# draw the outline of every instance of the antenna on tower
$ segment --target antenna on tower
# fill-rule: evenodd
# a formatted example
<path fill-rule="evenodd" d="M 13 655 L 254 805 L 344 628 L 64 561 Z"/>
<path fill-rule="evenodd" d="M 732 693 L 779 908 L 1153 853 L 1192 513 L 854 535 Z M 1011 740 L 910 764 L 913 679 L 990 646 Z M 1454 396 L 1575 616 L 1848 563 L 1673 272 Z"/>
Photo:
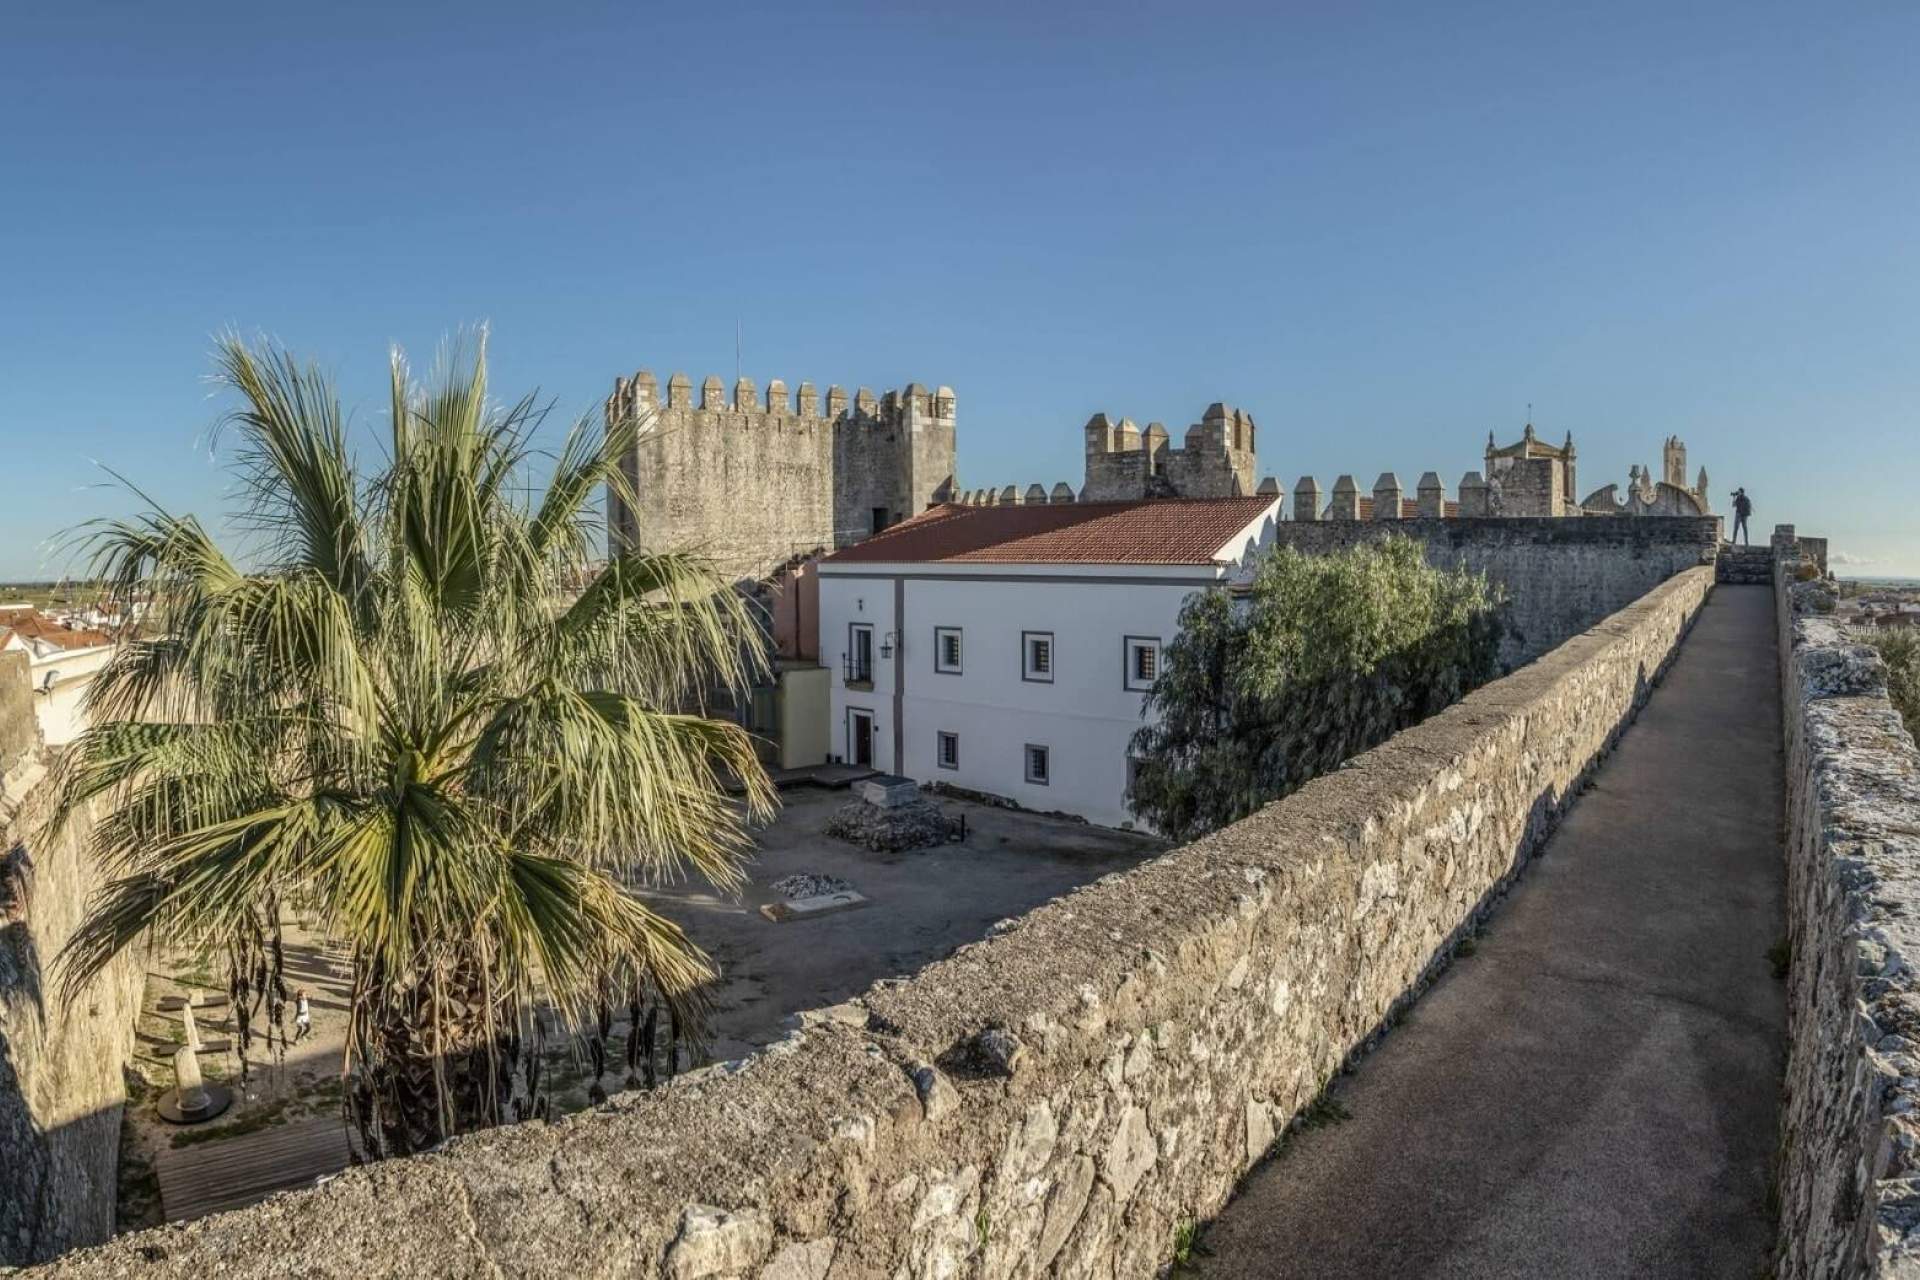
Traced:
<path fill-rule="evenodd" d="M 741 375 L 742 366 L 741 351 L 741 337 L 742 329 L 741 322 L 737 317 L 736 322 L 736 385 Z"/>

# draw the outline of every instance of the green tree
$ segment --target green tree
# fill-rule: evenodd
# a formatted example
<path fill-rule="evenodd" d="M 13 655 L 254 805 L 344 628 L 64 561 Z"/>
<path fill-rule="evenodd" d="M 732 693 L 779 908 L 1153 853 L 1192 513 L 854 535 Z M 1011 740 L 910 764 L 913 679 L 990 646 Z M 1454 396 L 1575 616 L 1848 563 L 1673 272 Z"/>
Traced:
<path fill-rule="evenodd" d="M 1418 543 L 1396 537 L 1327 556 L 1309 556 L 1286 547 L 1263 559 L 1248 590 L 1239 594 L 1218 587 L 1189 598 L 1143 711 L 1147 722 L 1133 737 L 1132 811 L 1169 837 L 1187 839 L 1237 820 L 1447 705 L 1498 672 L 1499 596 L 1482 575 L 1429 568 Z"/>
<path fill-rule="evenodd" d="M 1863 635 L 1867 643 L 1877 650 L 1887 666 L 1889 696 L 1910 734 L 1920 738 L 1920 633 L 1910 628 L 1870 629 Z"/>
<path fill-rule="evenodd" d="M 531 446 L 542 411 L 529 397 L 507 407 L 489 400 L 484 339 L 450 351 L 428 386 L 393 355 L 389 456 L 371 474 L 358 471 L 331 381 L 284 352 L 225 338 L 217 348 L 217 382 L 238 397 L 221 433 L 235 438 L 244 568 L 193 518 L 158 510 L 82 528 L 112 601 L 151 603 L 150 626 L 123 645 L 90 687 L 90 727 L 64 758 L 59 824 L 85 804 L 99 810 L 94 850 L 112 878 L 60 960 L 68 993 L 145 935 L 227 961 L 236 1016 L 249 1039 L 261 1009 L 270 1043 L 281 1023 L 281 911 L 307 911 L 352 957 L 346 1105 L 370 1152 L 397 1155 L 527 1112 L 539 1008 L 549 1003 L 572 1026 L 645 993 L 692 1017 L 711 966 L 681 930 L 627 891 L 626 881 L 698 871 L 722 887 L 737 885 L 748 820 L 770 813 L 773 793 L 743 730 L 687 711 L 711 688 L 744 686 L 762 655 L 746 604 L 700 559 L 671 551 L 630 550 L 597 567 L 600 492 L 628 493 L 617 459 L 644 424 L 579 422 L 549 464 Z M 534 465 L 551 466 L 541 497 L 532 498 Z M 723 791 L 728 777 L 745 784 L 744 806 Z"/>

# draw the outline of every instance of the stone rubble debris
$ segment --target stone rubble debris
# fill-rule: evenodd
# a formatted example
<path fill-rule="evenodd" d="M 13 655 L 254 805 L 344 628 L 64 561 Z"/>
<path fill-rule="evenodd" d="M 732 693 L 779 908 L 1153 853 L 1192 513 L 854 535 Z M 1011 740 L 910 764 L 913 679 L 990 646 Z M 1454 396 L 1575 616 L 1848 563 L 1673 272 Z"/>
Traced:
<path fill-rule="evenodd" d="M 853 891 L 855 886 L 850 882 L 831 875 L 801 872 L 785 876 L 772 882 L 769 887 L 791 900 Z"/>
<path fill-rule="evenodd" d="M 905 804 L 883 809 L 864 800 L 853 800 L 835 812 L 824 827 L 824 833 L 874 852 L 894 853 L 951 843 L 959 839 L 959 822 L 929 800 L 920 799 Z"/>

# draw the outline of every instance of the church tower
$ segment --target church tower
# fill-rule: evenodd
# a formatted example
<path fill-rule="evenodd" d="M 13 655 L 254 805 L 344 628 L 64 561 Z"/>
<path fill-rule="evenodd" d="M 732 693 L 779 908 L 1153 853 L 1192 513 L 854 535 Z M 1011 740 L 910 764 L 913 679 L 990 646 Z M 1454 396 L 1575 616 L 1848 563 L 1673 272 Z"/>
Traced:
<path fill-rule="evenodd" d="M 1663 447 L 1663 481 L 1683 491 L 1689 489 L 1686 445 L 1676 434 L 1667 438 Z"/>

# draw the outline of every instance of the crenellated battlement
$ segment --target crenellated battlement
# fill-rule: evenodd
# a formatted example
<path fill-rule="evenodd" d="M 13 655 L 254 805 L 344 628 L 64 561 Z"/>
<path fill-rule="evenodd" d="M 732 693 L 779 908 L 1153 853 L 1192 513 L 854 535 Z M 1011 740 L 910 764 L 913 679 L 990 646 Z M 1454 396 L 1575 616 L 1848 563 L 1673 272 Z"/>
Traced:
<path fill-rule="evenodd" d="M 1070 504 L 1079 500 L 1076 491 L 1063 480 L 1050 486 L 1036 482 L 1026 486 L 1008 485 L 998 489 L 987 488 L 958 491 L 951 500 L 957 504 L 971 506 L 1026 505 L 1057 505 Z"/>
<path fill-rule="evenodd" d="M 1487 476 L 1474 469 L 1463 474 L 1452 497 L 1437 471 L 1427 470 L 1409 493 L 1395 472 L 1383 472 L 1367 491 L 1350 475 L 1339 475 L 1329 492 L 1311 475 L 1301 477 L 1294 486 L 1285 518 L 1295 522 L 1562 516 L 1690 516 L 1711 514 L 1703 501 L 1695 500 L 1706 491 L 1704 473 L 1696 492 L 1653 480 L 1635 466 L 1625 502 L 1616 498 L 1617 485 L 1607 485 L 1576 506 L 1550 484 L 1555 477 L 1548 460 L 1522 459 Z"/>
<path fill-rule="evenodd" d="M 1079 497 L 1084 501 L 1128 500 L 1155 497 L 1216 497 L 1252 494 L 1257 460 L 1255 441 L 1256 427 L 1251 414 L 1217 401 L 1204 412 L 1200 420 L 1187 428 L 1178 447 L 1172 446 L 1169 430 L 1160 422 L 1151 422 L 1142 430 L 1129 418 L 1115 420 L 1103 412 L 1094 414 L 1084 426 L 1086 477 Z"/>
<path fill-rule="evenodd" d="M 630 377 L 618 377 L 605 405 L 609 420 L 623 413 L 642 420 L 669 410 L 688 410 L 716 414 L 835 420 L 851 415 L 877 425 L 901 425 L 910 415 L 951 423 L 957 415 L 957 399 L 951 387 L 942 386 L 932 391 L 917 382 L 898 390 L 888 390 L 877 396 L 868 387 L 859 387 L 850 398 L 843 386 L 829 385 L 823 400 L 813 381 L 802 381 L 791 393 L 787 381 L 776 377 L 768 381 L 763 398 L 754 379 L 743 376 L 736 379 L 730 396 L 720 376 L 708 376 L 702 381 L 696 405 L 692 381 L 684 372 L 670 375 L 663 400 L 655 375 L 643 368 Z"/>
<path fill-rule="evenodd" d="M 669 546 L 702 551 L 742 577 L 756 578 L 796 555 L 849 545 L 953 495 L 957 398 L 947 385 L 930 390 L 918 382 L 877 394 L 869 387 L 846 388 L 772 378 L 762 386 L 751 377 L 704 377 L 697 390 L 686 372 L 673 372 L 662 387 L 654 374 L 644 369 L 617 379 L 604 407 L 609 424 L 624 419 L 638 423 L 638 440 L 625 462 L 636 500 L 632 507 L 616 501 L 609 512 L 610 542 L 615 549 L 632 545 Z"/>

